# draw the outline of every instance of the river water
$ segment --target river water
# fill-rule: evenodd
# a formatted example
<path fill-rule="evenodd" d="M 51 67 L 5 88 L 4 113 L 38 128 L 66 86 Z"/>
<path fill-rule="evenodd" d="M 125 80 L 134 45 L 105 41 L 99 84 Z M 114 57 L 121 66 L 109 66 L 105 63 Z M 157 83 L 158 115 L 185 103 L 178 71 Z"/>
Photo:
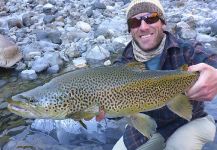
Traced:
<path fill-rule="evenodd" d="M 69 149 L 78 150 L 110 150 L 115 143 L 120 137 L 124 131 L 124 127 L 126 123 L 125 120 L 109 120 L 107 119 L 98 123 L 93 119 L 89 121 L 84 121 L 88 128 L 88 131 L 82 127 L 76 122 L 70 119 L 59 121 L 61 120 L 53 120 L 35 119 L 37 120 L 27 119 L 23 118 L 11 113 L 7 110 L 7 104 L 6 100 L 11 96 L 24 91 L 28 90 L 37 86 L 41 85 L 55 76 L 56 75 L 40 75 L 38 80 L 32 81 L 26 81 L 19 78 L 17 73 L 12 70 L 2 70 L 0 77 L 0 99 L 1 103 L 0 106 L 0 146 L 2 150 L 52 150 L 71 150 Z M 206 103 L 206 109 L 208 113 L 213 115 L 217 121 L 217 99 Z M 215 139 L 215 142 L 209 143 L 202 150 L 217 150 L 217 139 Z"/>

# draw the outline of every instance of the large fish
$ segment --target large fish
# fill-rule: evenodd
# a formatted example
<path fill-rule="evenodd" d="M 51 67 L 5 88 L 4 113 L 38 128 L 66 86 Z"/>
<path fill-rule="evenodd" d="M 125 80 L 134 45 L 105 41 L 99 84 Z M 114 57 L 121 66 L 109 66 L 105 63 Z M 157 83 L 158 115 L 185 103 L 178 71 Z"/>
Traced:
<path fill-rule="evenodd" d="M 192 114 L 192 107 L 187 98 L 182 94 L 187 89 L 192 86 L 198 78 L 199 74 L 180 70 L 158 71 L 145 71 L 137 67 L 133 67 L 130 65 L 123 65 L 121 66 L 112 66 L 83 69 L 64 74 L 53 79 L 44 85 L 20 94 L 13 96 L 9 101 L 8 107 L 10 111 L 18 115 L 29 118 L 47 118 L 60 119 L 71 118 L 75 120 L 89 119 L 99 114 L 100 110 L 104 110 L 107 115 L 115 117 L 124 116 L 128 118 L 129 123 L 141 132 L 141 133 L 149 138 L 154 131 L 155 133 L 156 125 L 155 121 L 148 116 L 139 112 L 154 110 L 162 107 L 166 105 L 175 113 L 184 118 L 190 121 Z"/>

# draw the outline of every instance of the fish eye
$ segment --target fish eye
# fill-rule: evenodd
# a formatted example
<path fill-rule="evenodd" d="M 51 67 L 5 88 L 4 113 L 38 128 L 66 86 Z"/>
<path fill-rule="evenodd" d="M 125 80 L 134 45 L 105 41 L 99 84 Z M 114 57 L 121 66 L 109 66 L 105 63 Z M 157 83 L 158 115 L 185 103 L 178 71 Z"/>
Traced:
<path fill-rule="evenodd" d="M 34 102 L 34 100 L 35 99 L 31 98 L 30 97 L 29 102 Z"/>

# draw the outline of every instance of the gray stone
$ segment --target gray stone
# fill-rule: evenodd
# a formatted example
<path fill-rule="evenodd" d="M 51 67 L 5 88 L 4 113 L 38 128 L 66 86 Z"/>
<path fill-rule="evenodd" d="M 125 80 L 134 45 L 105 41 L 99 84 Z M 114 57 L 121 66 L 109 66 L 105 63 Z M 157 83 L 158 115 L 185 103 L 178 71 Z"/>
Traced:
<path fill-rule="evenodd" d="M 43 18 L 43 22 L 46 24 L 51 23 L 55 20 L 55 16 L 51 15 L 47 15 Z"/>
<path fill-rule="evenodd" d="M 28 61 L 33 59 L 34 57 L 35 56 L 31 54 L 36 53 L 38 53 L 36 54 L 41 53 L 41 49 L 39 44 L 35 42 L 36 43 L 30 43 L 32 44 L 22 46 L 21 49 L 23 53 L 23 59 Z"/>
<path fill-rule="evenodd" d="M 197 31 L 200 33 L 207 34 L 207 35 L 211 34 L 212 30 L 211 32 L 211 27 L 201 27 L 197 28 Z"/>
<path fill-rule="evenodd" d="M 26 64 L 20 61 L 20 62 L 17 63 L 16 65 L 17 65 L 15 69 L 18 71 L 21 71 L 25 69 L 26 68 Z"/>
<path fill-rule="evenodd" d="M 76 57 L 73 61 L 74 66 L 78 68 L 82 68 L 87 66 L 87 62 L 85 58 L 81 57 L 77 58 Z"/>
<path fill-rule="evenodd" d="M 196 39 L 197 41 L 204 42 L 210 42 L 217 41 L 217 39 L 214 37 L 210 37 L 209 35 L 198 33 Z"/>
<path fill-rule="evenodd" d="M 182 17 L 181 14 L 175 14 L 169 17 L 168 18 L 166 21 L 173 23 L 177 23 L 180 22 Z"/>
<path fill-rule="evenodd" d="M 54 53 L 55 50 L 59 50 L 60 48 L 61 47 L 57 44 L 47 41 L 39 41 L 38 43 L 40 47 L 43 51 L 44 52 L 53 51 Z"/>
<path fill-rule="evenodd" d="M 83 56 L 88 59 L 99 60 L 103 60 L 109 57 L 110 56 L 110 52 L 104 48 L 100 46 L 94 46 L 93 48 L 82 54 L 82 56 Z"/>
<path fill-rule="evenodd" d="M 217 5 L 216 1 L 211 1 L 208 3 L 208 7 L 212 10 L 215 10 L 217 6 Z"/>
<path fill-rule="evenodd" d="M 44 40 L 51 41 L 53 43 L 57 44 L 61 44 L 62 42 L 61 38 L 60 40 L 61 34 L 61 32 L 57 31 L 47 31 L 40 30 L 36 31 L 36 36 L 37 40 L 41 41 L 39 40 Z"/>
<path fill-rule="evenodd" d="M 6 102 L 2 102 L 4 103 L 0 103 L 0 110 L 8 108 L 7 107 L 8 103 Z"/>
<path fill-rule="evenodd" d="M 49 32 L 47 31 L 42 30 L 38 30 L 34 32 L 36 32 L 36 37 L 38 41 L 43 40 L 47 40 L 48 38 L 48 36 Z"/>
<path fill-rule="evenodd" d="M 20 74 L 21 78 L 25 80 L 33 80 L 37 79 L 37 75 L 35 71 L 36 70 L 23 70 Z"/>
<path fill-rule="evenodd" d="M 177 23 L 176 27 L 176 31 L 181 38 L 188 39 L 195 39 L 197 34 L 195 30 L 194 30 L 185 22 L 180 22 L 178 23 Z"/>
<path fill-rule="evenodd" d="M 80 56 L 80 53 L 77 49 L 75 44 L 74 43 L 72 44 L 71 45 L 69 48 L 65 49 L 64 54 L 65 52 L 65 56 L 66 55 L 70 58 L 75 58 Z"/>
<path fill-rule="evenodd" d="M 33 62 L 31 68 L 31 70 L 35 70 L 35 72 L 40 72 L 45 70 L 49 67 L 49 63 L 48 60 L 43 57 L 40 57 L 34 61 Z"/>
<path fill-rule="evenodd" d="M 106 38 L 110 38 L 121 35 L 121 33 L 123 33 L 127 31 L 127 27 L 125 18 L 121 18 L 117 16 L 111 19 L 105 19 L 97 28 L 96 33 L 95 31 L 95 36 L 98 37 L 99 35 L 103 35 Z"/>
<path fill-rule="evenodd" d="M 8 83 L 6 80 L 0 80 L 0 88 L 1 88 Z"/>
<path fill-rule="evenodd" d="M 21 28 L 23 26 L 22 21 L 21 19 L 15 18 L 11 18 L 13 19 L 9 19 L 8 22 L 8 27 L 11 28 L 16 27 Z"/>
<path fill-rule="evenodd" d="M 86 10 L 86 14 L 88 17 L 92 17 L 93 16 L 93 12 L 92 8 L 90 8 Z"/>
<path fill-rule="evenodd" d="M 43 56 L 44 60 L 46 60 L 48 62 L 49 66 L 53 66 L 57 65 L 62 66 L 63 64 L 63 62 L 61 58 L 60 59 L 60 55 L 59 52 L 55 52 L 57 51 L 53 52 L 45 52 L 44 54 L 44 58 Z"/>
<path fill-rule="evenodd" d="M 96 9 L 106 9 L 106 5 L 105 4 L 98 1 L 96 1 L 95 3 L 94 1 L 93 7 Z"/>
<path fill-rule="evenodd" d="M 59 72 L 60 70 L 60 69 L 59 65 L 55 65 L 50 67 L 47 69 L 47 72 L 51 74 L 55 74 Z"/>
<path fill-rule="evenodd" d="M 83 31 L 87 33 L 91 31 L 91 27 L 88 23 L 81 21 L 80 21 L 76 23 L 76 26 Z"/>
<path fill-rule="evenodd" d="M 214 35 L 212 36 L 217 35 L 217 20 L 215 21 L 210 25 L 211 27 L 211 34 Z"/>
<path fill-rule="evenodd" d="M 49 3 L 53 5 L 56 5 L 56 0 L 48 0 L 48 4 Z"/>
<path fill-rule="evenodd" d="M 59 44 L 63 43 L 62 42 L 61 38 L 60 40 L 61 34 L 61 32 L 57 31 L 53 31 L 55 32 L 50 32 L 48 35 L 48 39 L 50 39 L 52 43 Z"/>
<path fill-rule="evenodd" d="M 32 13 L 26 13 L 28 14 L 24 14 L 22 17 L 22 21 L 24 26 L 29 27 L 35 23 L 35 20 L 31 18 L 36 14 Z"/>
<path fill-rule="evenodd" d="M 58 10 L 54 7 L 55 6 L 49 3 L 47 3 L 47 4 L 43 6 L 43 12 L 48 15 L 50 15 L 55 14 Z"/>

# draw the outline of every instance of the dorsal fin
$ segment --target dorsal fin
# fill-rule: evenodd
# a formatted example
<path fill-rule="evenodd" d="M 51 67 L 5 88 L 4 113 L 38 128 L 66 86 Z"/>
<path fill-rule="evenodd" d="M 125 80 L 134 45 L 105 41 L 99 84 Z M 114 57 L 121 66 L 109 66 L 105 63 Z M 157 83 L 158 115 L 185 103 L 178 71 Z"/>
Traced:
<path fill-rule="evenodd" d="M 128 63 L 125 65 L 125 66 L 130 69 L 137 71 L 141 71 L 142 72 L 147 70 L 147 68 L 146 68 L 144 63 L 139 62 L 135 61 L 132 62 Z"/>
<path fill-rule="evenodd" d="M 179 70 L 184 71 L 188 71 L 188 66 L 189 65 L 186 64 L 182 65 L 179 69 Z"/>

